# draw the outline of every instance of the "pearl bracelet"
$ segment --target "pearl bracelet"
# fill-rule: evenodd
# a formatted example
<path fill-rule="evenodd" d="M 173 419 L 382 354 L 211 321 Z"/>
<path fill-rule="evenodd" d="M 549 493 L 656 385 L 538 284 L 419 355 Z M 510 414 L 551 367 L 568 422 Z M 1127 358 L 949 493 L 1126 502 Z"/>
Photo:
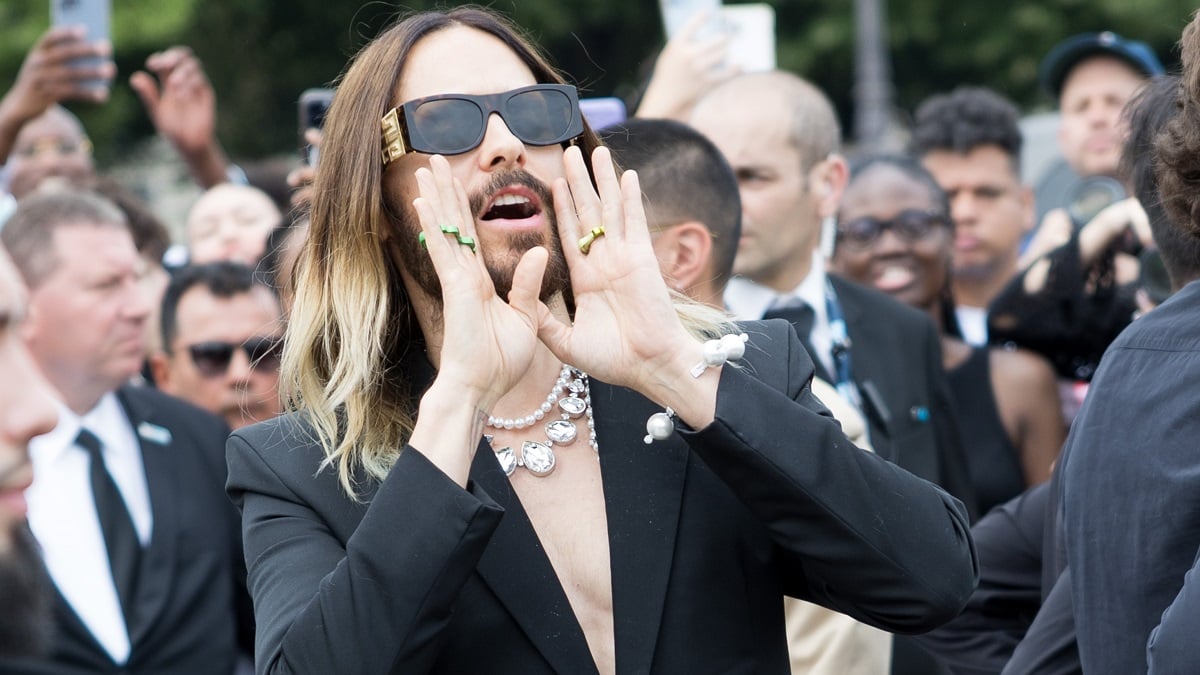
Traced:
<path fill-rule="evenodd" d="M 741 359 L 745 351 L 745 344 L 748 340 L 748 334 L 742 333 L 740 334 L 727 334 L 718 339 L 706 341 L 703 346 L 703 360 L 691 368 L 690 373 L 693 378 L 699 378 L 707 368 L 720 366 L 729 360 Z"/>
<path fill-rule="evenodd" d="M 718 339 L 705 341 L 703 348 L 703 360 L 695 365 L 690 371 L 692 378 L 699 378 L 708 368 L 722 365 L 729 360 L 741 359 L 745 352 L 745 345 L 748 340 L 748 334 L 727 334 Z M 648 418 L 646 425 L 647 434 L 643 439 L 645 444 L 650 444 L 655 440 L 667 440 L 675 430 L 674 423 L 675 411 L 668 406 L 664 412 L 655 413 Z"/>

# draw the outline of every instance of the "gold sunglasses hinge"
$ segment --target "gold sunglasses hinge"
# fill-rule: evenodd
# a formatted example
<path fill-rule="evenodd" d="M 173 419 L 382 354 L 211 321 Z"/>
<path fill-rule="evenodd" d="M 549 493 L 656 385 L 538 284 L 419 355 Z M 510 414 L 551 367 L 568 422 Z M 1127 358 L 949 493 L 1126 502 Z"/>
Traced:
<path fill-rule="evenodd" d="M 398 108 L 393 108 L 381 118 L 381 123 L 383 138 L 382 160 L 385 166 L 406 154 L 408 150 L 404 141 L 401 125 L 398 114 Z"/>

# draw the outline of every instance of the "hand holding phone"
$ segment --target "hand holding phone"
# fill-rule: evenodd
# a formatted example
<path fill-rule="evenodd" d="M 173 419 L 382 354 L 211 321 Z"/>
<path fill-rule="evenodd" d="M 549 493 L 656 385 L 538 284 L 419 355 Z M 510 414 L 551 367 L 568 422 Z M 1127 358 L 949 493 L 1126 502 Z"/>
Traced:
<path fill-rule="evenodd" d="M 83 86 L 95 92 L 104 92 L 105 98 L 115 71 L 111 66 L 110 18 L 111 12 L 110 0 L 50 0 L 52 26 L 56 28 L 82 29 L 82 33 L 71 33 L 92 49 L 74 49 L 70 63 L 76 74 L 84 76 Z"/>
<path fill-rule="evenodd" d="M 84 30 L 77 26 L 52 28 L 42 35 L 26 56 L 15 81 L 3 96 L 3 104 L 0 108 L 1 122 L 15 129 L 44 113 L 50 106 L 65 101 L 80 101 L 103 102 L 108 98 L 108 86 L 95 87 L 96 80 L 107 82 L 115 76 L 116 68 L 109 57 L 111 50 L 107 43 L 90 44 L 83 39 Z M 73 64 L 73 60 L 82 57 L 92 58 L 100 60 L 99 66 L 82 66 Z"/>

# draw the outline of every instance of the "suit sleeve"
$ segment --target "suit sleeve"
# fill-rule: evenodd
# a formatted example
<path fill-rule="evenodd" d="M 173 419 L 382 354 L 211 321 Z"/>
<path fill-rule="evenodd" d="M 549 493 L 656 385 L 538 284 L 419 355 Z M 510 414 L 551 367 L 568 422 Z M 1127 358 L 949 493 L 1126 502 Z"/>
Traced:
<path fill-rule="evenodd" d="M 503 511 L 480 490 L 464 491 L 411 447 L 405 449 L 371 501 L 356 530 L 343 545 L 317 513 L 282 480 L 258 451 L 237 434 L 228 443 L 229 493 L 243 513 L 243 536 L 257 623 L 256 664 L 257 673 L 388 673 L 396 662 L 405 662 L 413 673 L 427 670 L 437 651 L 440 635 L 452 614 L 454 600 L 478 561 Z"/>
<path fill-rule="evenodd" d="M 787 367 L 786 394 L 753 377 L 747 368 L 726 367 L 721 370 L 715 420 L 702 430 L 681 432 L 693 450 L 764 524 L 783 555 L 785 592 L 842 612 L 871 625 L 896 633 L 926 632 L 958 614 L 976 584 L 978 570 L 966 514 L 962 504 L 936 486 L 850 443 L 809 390 L 814 367 L 793 333 L 787 332 L 785 353 L 776 355 L 764 368 L 777 368 L 781 358 Z"/>
<path fill-rule="evenodd" d="M 1192 567 L 1186 574 L 1183 585 L 1178 595 L 1163 613 L 1161 623 L 1151 631 L 1147 645 L 1148 675 L 1162 675 L 1200 672 L 1200 653 L 1195 646 L 1196 636 L 1200 631 L 1200 555 Z"/>
<path fill-rule="evenodd" d="M 956 675 L 993 675 L 1001 671 L 1028 630 L 1042 603 L 1042 545 L 1050 483 L 1045 482 L 995 508 L 974 525 L 972 531 L 980 566 L 980 583 L 960 615 L 943 626 L 917 638 L 923 646 L 951 668 Z"/>

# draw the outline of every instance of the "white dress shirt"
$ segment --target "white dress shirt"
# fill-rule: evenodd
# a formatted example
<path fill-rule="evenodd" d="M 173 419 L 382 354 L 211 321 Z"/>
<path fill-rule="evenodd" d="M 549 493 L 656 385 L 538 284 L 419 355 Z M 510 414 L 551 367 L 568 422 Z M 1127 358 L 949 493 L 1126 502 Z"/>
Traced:
<path fill-rule="evenodd" d="M 741 320 L 760 320 L 769 308 L 781 306 L 786 306 L 791 298 L 803 300 L 812 308 L 814 315 L 812 333 L 807 337 L 826 371 L 831 374 L 835 373 L 832 351 L 833 343 L 827 308 L 825 262 L 819 251 L 814 251 L 809 273 L 797 287 L 786 293 L 781 293 L 740 276 L 733 277 L 727 285 L 724 295 L 725 304 L 731 313 Z"/>
<path fill-rule="evenodd" d="M 53 431 L 30 440 L 30 451 L 35 474 L 34 482 L 26 494 L 31 529 L 42 549 L 46 565 L 56 586 L 92 634 L 118 665 L 129 659 L 131 646 L 110 567 L 105 542 L 92 495 L 87 452 L 74 444 L 81 427 L 86 427 L 100 439 L 105 463 L 121 493 L 143 546 L 149 543 L 153 524 L 147 483 L 138 439 L 115 394 L 109 393 L 90 411 L 80 418 L 59 402 L 58 422 Z"/>

